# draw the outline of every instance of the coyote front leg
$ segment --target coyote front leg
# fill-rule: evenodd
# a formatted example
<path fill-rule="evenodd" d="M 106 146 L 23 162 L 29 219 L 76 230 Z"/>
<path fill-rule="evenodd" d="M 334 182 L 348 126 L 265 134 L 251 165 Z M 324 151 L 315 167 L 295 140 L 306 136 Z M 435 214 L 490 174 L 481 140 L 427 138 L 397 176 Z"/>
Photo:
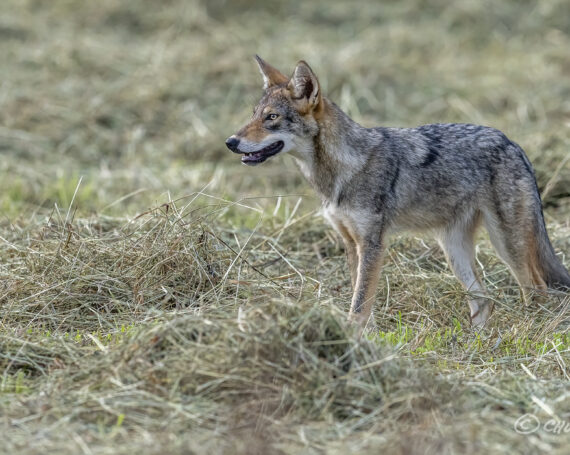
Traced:
<path fill-rule="evenodd" d="M 382 260 L 383 246 L 382 234 L 378 234 L 368 236 L 361 241 L 357 243 L 357 254 L 358 258 L 357 277 L 352 300 L 349 318 L 358 323 L 364 328 L 370 316 L 373 302 L 374 303 Z"/>
<path fill-rule="evenodd" d="M 354 290 L 356 286 L 358 263 L 357 243 L 345 225 L 338 223 L 335 226 L 342 236 L 345 247 L 348 265 L 351 278 L 352 289 Z"/>

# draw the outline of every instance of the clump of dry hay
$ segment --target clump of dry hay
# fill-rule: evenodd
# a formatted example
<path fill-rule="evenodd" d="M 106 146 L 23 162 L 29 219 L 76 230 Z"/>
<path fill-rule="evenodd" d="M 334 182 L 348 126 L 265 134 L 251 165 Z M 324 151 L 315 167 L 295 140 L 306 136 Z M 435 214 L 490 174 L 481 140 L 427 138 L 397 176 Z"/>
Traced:
<path fill-rule="evenodd" d="M 57 339 L 40 343 L 3 343 L 4 358 L 43 359 L 43 381 L 36 381 L 40 392 L 11 403 L 6 410 L 12 423 L 8 446 L 15 450 L 20 445 L 66 447 L 65 439 L 89 441 L 91 447 L 106 447 L 105 437 L 113 437 L 125 453 L 146 438 L 148 453 L 158 453 L 166 447 L 178 454 L 187 450 L 247 453 L 296 453 L 304 447 L 325 448 L 333 453 L 359 447 L 366 453 L 382 450 L 388 453 L 476 453 L 506 446 L 524 452 L 527 440 L 512 430 L 516 418 L 534 408 L 529 397 L 550 398 L 548 406 L 559 419 L 568 418 L 568 398 L 553 400 L 560 391 L 570 390 L 563 379 L 544 383 L 512 376 L 470 378 L 462 371 L 442 376 L 424 361 L 407 359 L 381 343 L 358 339 L 342 313 L 333 307 L 276 300 L 270 300 L 232 312 L 215 310 L 204 316 L 188 314 L 157 323 L 149 322 L 134 330 L 119 343 L 106 343 L 95 338 L 87 345 Z M 542 445 L 561 455 L 565 436 L 540 433 Z M 44 434 L 49 438 L 26 440 L 28 434 Z"/>
<path fill-rule="evenodd" d="M 160 327 L 146 331 L 135 337 L 125 351 L 127 355 L 113 361 L 115 374 L 122 384 L 145 383 L 155 391 L 175 385 L 181 394 L 235 405 L 248 415 L 260 408 L 275 417 L 285 415 L 292 410 L 300 417 L 321 419 L 328 415 L 343 419 L 375 414 L 389 401 L 407 410 L 413 408 L 419 411 L 434 401 L 428 386 L 422 383 L 422 369 L 406 372 L 406 364 L 390 350 L 366 341 L 359 342 L 350 326 L 346 326 L 344 315 L 330 308 L 277 301 L 269 301 L 238 312 L 237 317 L 225 315 L 202 318 L 191 316 L 176 319 Z"/>
<path fill-rule="evenodd" d="M 227 434 L 248 429 L 255 433 L 257 426 L 269 427 L 271 422 L 279 420 L 290 423 L 302 420 L 349 422 L 353 430 L 365 430 L 389 410 L 391 426 L 416 422 L 431 409 L 448 400 L 449 387 L 424 368 L 412 367 L 411 362 L 398 357 L 392 349 L 367 341 L 360 342 L 337 309 L 269 300 L 262 304 L 243 309 L 234 314 L 214 312 L 206 318 L 194 315 L 182 316 L 161 324 L 149 324 L 138 330 L 118 348 L 97 342 L 86 356 L 80 344 L 69 345 L 65 356 L 52 349 L 32 345 L 4 346 L 7 356 L 31 359 L 39 356 L 48 361 L 42 370 L 50 370 L 50 382 L 43 386 L 43 398 L 24 401 L 22 410 L 26 415 L 30 407 L 42 412 L 43 425 L 49 425 L 65 417 L 67 410 L 73 407 L 73 419 L 86 430 L 91 425 L 113 426 L 120 414 L 124 416 L 124 424 L 133 430 L 160 431 L 167 428 L 172 431 L 181 426 L 190 431 L 201 429 Z"/>
<path fill-rule="evenodd" d="M 187 219 L 176 212 L 176 204 L 165 204 L 125 224 L 124 220 L 104 219 L 71 221 L 56 211 L 41 227 L 27 231 L 27 241 L 15 240 L 10 243 L 7 253 L 10 260 L 0 271 L 2 278 L 0 297 L 4 314 L 9 314 L 11 324 L 17 323 L 24 329 L 67 331 L 92 330 L 95 325 L 104 330 L 139 319 L 152 308 L 156 310 L 197 308 L 217 299 L 216 288 L 235 256 L 234 252 L 214 235 L 207 225 L 207 218 L 196 217 Z"/>

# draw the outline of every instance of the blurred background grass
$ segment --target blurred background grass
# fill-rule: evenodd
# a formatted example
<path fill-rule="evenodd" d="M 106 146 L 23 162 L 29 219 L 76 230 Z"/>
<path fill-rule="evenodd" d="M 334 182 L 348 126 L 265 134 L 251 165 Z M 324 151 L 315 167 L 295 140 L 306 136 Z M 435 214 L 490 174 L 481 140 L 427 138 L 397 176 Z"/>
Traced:
<path fill-rule="evenodd" d="M 0 208 L 12 215 L 68 203 L 80 175 L 84 177 L 78 196 L 79 210 L 98 211 L 134 191 L 139 193 L 113 206 L 112 212 L 134 211 L 163 198 L 167 190 L 176 197 L 196 189 L 213 179 L 209 191 L 234 197 L 304 192 L 311 194 L 287 157 L 254 170 L 242 168 L 225 148 L 222 141 L 245 122 L 261 92 L 261 80 L 251 56 L 257 53 L 288 74 L 298 59 L 306 59 L 317 72 L 326 94 L 363 125 L 411 126 L 437 122 L 473 122 L 497 127 L 523 146 L 534 164 L 542 190 L 570 148 L 570 4 L 567 0 L 502 2 L 476 1 L 301 2 L 255 1 L 102 1 L 98 2 L 5 0 L 0 18 L 2 77 L 0 88 Z M 570 165 L 563 167 L 546 198 L 546 206 L 563 204 L 570 193 Z"/>

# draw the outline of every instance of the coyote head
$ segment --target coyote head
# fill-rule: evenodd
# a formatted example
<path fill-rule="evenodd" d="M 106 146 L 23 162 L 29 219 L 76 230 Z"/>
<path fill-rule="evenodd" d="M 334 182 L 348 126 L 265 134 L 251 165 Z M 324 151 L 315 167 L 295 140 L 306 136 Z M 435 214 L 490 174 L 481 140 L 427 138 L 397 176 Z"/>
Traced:
<path fill-rule="evenodd" d="M 299 155 L 310 152 L 313 148 L 313 139 L 317 134 L 319 130 L 317 119 L 324 109 L 318 80 L 307 63 L 303 61 L 299 62 L 290 78 L 286 76 L 256 55 L 257 62 L 263 78 L 265 93 L 255 108 L 251 120 L 235 134 L 226 139 L 226 146 L 232 151 L 242 155 L 241 159 L 242 163 L 253 166 L 261 163 L 279 153 L 292 152 Z"/>

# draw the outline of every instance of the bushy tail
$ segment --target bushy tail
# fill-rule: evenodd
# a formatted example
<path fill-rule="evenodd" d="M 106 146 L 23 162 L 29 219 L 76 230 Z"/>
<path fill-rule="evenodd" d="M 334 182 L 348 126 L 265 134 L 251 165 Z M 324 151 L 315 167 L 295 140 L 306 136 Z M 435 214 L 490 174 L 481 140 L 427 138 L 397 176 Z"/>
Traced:
<path fill-rule="evenodd" d="M 532 167 L 523 150 L 517 145 L 511 142 L 511 146 L 522 160 L 525 168 L 528 172 L 525 178 L 516 182 L 510 176 L 495 184 L 495 206 L 485 214 L 488 219 L 487 224 L 493 242 L 502 248 L 506 261 L 514 272 L 519 283 L 524 287 L 530 286 L 542 289 L 547 288 L 564 291 L 570 293 L 570 275 L 555 253 L 547 233 L 542 207 L 542 202 Z M 503 238 L 492 230 L 497 226 L 503 233 Z M 509 187 L 515 186 L 519 190 L 513 192 L 505 191 Z M 516 251 L 523 245 L 524 251 Z"/>
<path fill-rule="evenodd" d="M 540 213 L 540 217 L 538 221 L 537 244 L 537 262 L 543 279 L 548 288 L 570 292 L 570 275 L 555 253 L 547 233 L 542 213 Z"/>

